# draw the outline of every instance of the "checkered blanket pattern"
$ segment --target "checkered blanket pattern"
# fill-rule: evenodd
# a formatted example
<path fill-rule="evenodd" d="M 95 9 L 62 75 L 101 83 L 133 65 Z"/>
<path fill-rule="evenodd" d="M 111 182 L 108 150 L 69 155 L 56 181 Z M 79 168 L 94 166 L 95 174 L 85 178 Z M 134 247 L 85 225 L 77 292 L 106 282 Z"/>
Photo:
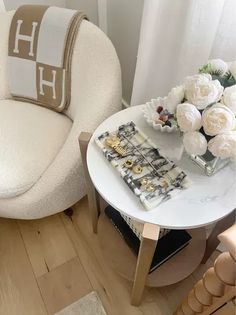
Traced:
<path fill-rule="evenodd" d="M 70 102 L 70 86 L 71 64 L 74 42 L 76 38 L 78 28 L 81 22 L 86 16 L 79 11 L 55 7 L 51 7 L 38 5 L 22 5 L 15 13 L 12 20 L 10 29 L 8 54 L 9 64 L 9 80 L 10 90 L 13 98 L 20 100 L 27 101 L 59 111 L 67 108 Z"/>

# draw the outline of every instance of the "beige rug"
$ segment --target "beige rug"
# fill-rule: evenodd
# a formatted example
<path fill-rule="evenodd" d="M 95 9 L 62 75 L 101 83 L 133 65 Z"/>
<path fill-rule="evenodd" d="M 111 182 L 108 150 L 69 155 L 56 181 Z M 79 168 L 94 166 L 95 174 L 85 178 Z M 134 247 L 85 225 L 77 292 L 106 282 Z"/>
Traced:
<path fill-rule="evenodd" d="M 106 315 L 106 313 L 104 309 L 101 301 L 99 297 L 96 292 L 93 291 L 84 297 L 73 303 L 57 313 L 54 315 Z"/>

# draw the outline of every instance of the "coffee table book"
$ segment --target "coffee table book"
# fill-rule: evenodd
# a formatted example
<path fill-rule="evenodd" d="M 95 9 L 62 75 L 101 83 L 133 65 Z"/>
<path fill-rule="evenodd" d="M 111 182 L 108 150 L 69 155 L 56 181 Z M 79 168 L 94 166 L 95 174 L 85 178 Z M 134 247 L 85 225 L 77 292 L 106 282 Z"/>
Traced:
<path fill-rule="evenodd" d="M 153 272 L 153 271 L 166 261 L 172 257 L 181 250 L 189 244 L 191 237 L 185 230 L 171 230 L 159 239 L 156 248 L 153 259 L 151 265 L 149 273 Z M 124 239 L 127 244 L 135 254 L 138 256 L 139 249 L 140 245 L 140 240 L 128 224 L 124 219 L 119 212 L 110 206 L 105 209 L 105 214 L 110 220 L 113 225 L 116 229 L 121 235 Z"/>

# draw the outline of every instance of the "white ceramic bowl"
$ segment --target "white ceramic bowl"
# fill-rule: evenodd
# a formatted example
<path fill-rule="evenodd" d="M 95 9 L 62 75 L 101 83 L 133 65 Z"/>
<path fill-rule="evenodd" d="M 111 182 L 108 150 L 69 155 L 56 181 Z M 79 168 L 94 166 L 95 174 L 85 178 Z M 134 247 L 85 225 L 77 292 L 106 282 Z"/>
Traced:
<path fill-rule="evenodd" d="M 165 110 L 166 106 L 166 97 L 162 98 L 163 97 L 160 97 L 156 99 L 153 99 L 149 102 L 146 103 L 144 108 L 143 111 L 144 117 L 149 125 L 153 127 L 156 130 L 163 132 L 167 132 L 169 133 L 178 131 L 178 126 L 176 125 L 170 126 L 172 127 L 165 125 L 167 126 L 163 126 L 159 123 L 156 123 L 157 118 L 158 120 L 159 115 L 156 111 L 156 110 L 158 106 L 162 106 Z"/>

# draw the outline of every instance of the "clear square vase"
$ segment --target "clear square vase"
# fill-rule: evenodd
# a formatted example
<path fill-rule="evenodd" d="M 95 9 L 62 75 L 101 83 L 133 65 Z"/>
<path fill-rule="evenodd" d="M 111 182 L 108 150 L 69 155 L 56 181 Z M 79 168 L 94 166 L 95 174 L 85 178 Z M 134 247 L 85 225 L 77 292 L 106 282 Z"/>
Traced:
<path fill-rule="evenodd" d="M 190 156 L 191 160 L 200 168 L 202 169 L 207 176 L 211 176 L 229 164 L 230 160 L 231 159 L 223 159 L 216 157 L 215 157 L 208 151 L 203 155 L 202 156 L 192 155 Z"/>

